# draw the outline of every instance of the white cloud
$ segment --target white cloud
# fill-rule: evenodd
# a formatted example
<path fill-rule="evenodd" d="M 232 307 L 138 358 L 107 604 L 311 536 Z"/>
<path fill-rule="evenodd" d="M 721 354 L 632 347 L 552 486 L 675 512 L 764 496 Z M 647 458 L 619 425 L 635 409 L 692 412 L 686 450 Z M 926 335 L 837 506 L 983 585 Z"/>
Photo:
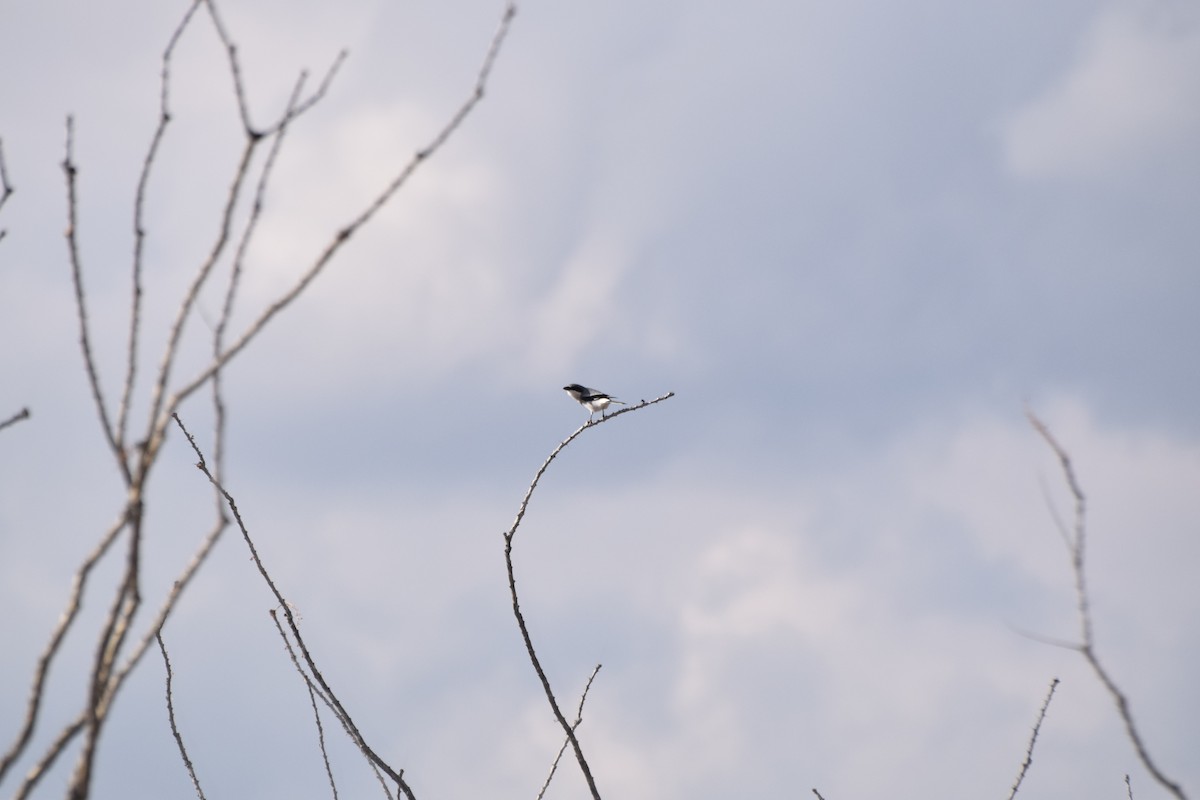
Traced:
<path fill-rule="evenodd" d="M 1066 73 L 1008 120 L 1004 136 L 1005 157 L 1008 168 L 1021 177 L 1102 175 L 1150 158 L 1166 147 L 1186 145 L 1200 134 L 1200 25 L 1152 21 L 1147 14 L 1124 6 L 1112 6 L 1101 12 L 1087 31 L 1078 56 Z"/>

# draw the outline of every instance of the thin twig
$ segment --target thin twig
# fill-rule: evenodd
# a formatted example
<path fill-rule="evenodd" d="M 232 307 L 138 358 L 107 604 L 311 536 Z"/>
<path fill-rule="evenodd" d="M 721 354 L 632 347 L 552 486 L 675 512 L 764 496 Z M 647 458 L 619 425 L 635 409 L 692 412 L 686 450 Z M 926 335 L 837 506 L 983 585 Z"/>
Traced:
<path fill-rule="evenodd" d="M 824 800 L 823 796 L 820 793 L 816 788 L 813 788 L 812 791 L 814 795 L 819 799 L 817 800 Z"/>
<path fill-rule="evenodd" d="M 1078 482 L 1069 456 L 1053 436 L 1047 427 L 1031 412 L 1027 412 L 1027 417 L 1035 429 L 1052 449 L 1059 461 L 1066 482 L 1075 502 L 1075 511 L 1073 528 L 1063 536 L 1068 542 L 1075 582 L 1077 605 L 1080 621 L 1083 647 L 1091 647 L 1093 641 L 1092 626 L 1084 566 L 1086 547 L 1086 499 Z M 1061 520 L 1056 520 L 1060 530 L 1065 530 Z"/>
<path fill-rule="evenodd" d="M 31 417 L 31 413 L 28 407 L 24 407 L 6 420 L 0 421 L 0 430 L 1 430 L 20 421 L 27 419 Z"/>
<path fill-rule="evenodd" d="M 199 782 L 192 762 L 187 752 L 180 732 L 178 728 L 174 710 L 172 689 L 173 671 L 165 645 L 160 632 L 155 637 L 159 645 L 163 658 L 166 673 L 165 692 L 169 723 L 173 735 L 194 788 L 200 800 L 205 800 L 205 796 Z"/>
<path fill-rule="evenodd" d="M 1180 785 L 1165 776 L 1152 759 L 1135 724 L 1128 699 L 1104 668 L 1096 652 L 1093 636 L 1093 628 L 1085 572 L 1086 514 L 1086 500 L 1073 468 L 1069 455 L 1051 433 L 1048 427 L 1030 410 L 1025 413 L 1032 426 L 1048 445 L 1059 461 L 1064 480 L 1074 500 L 1075 514 L 1071 537 L 1070 555 L 1075 584 L 1082 639 L 1077 648 L 1114 700 L 1130 741 L 1146 769 L 1160 785 L 1180 800 L 1186 800 L 1186 795 Z"/>
<path fill-rule="evenodd" d="M 326 681 L 317 666 L 301 635 L 290 606 L 271 577 L 260 557 L 232 495 L 216 480 L 194 438 L 184 425 L 177 413 L 172 416 L 199 459 L 197 466 L 215 488 L 224 496 L 236 523 L 250 552 L 252 560 L 282 609 L 290 630 L 310 672 L 332 705 L 334 711 L 348 728 L 351 736 L 357 746 L 392 779 L 409 800 L 416 800 L 412 791 L 403 778 L 403 771 L 396 771 L 369 746 L 351 717 Z"/>
<path fill-rule="evenodd" d="M 522 500 L 512 526 L 504 535 L 507 540 L 511 540 L 524 517 L 534 491 L 543 475 L 551 463 L 565 447 L 586 430 L 617 418 L 621 415 L 639 410 L 648 406 L 667 400 L 674 396 L 674 392 L 668 392 L 663 395 L 650 401 L 643 400 L 638 403 L 606 415 L 596 420 L 590 419 L 582 425 L 556 447 L 546 459 L 536 473 Z"/>
<path fill-rule="evenodd" d="M 555 774 L 562 757 L 570 743 L 569 738 L 564 740 L 554 760 L 546 779 L 537 796 L 537 800 L 542 800 Z M 572 724 L 572 729 L 576 730 L 582 723 L 582 716 L 583 708 L 592 684 L 602 665 L 597 664 L 590 676 L 581 695 L 576 717 Z"/>
<path fill-rule="evenodd" d="M 1032 762 L 1034 748 L 1042 724 L 1055 691 L 1060 681 L 1056 676 L 1051 682 L 1048 693 L 1042 705 L 1029 740 L 1024 761 L 1021 766 L 1020 770 L 1009 796 L 1009 800 L 1015 797 Z"/>
<path fill-rule="evenodd" d="M 243 127 L 250 138 L 260 138 L 263 134 L 255 129 L 250 120 L 249 110 L 239 62 L 237 58 L 237 49 L 226 29 L 217 11 L 215 3 L 210 0 L 203 0 L 219 37 L 226 50 L 230 65 L 239 112 Z"/>
<path fill-rule="evenodd" d="M 171 118 L 170 103 L 170 74 L 173 52 L 202 0 L 194 0 L 172 34 L 163 53 L 160 77 L 160 108 L 159 119 L 141 168 L 135 194 L 133 219 L 134 235 L 134 246 L 131 283 L 132 289 L 125 382 L 118 413 L 117 440 L 124 446 L 137 369 L 141 320 L 143 258 L 146 233 L 144 222 L 144 210 L 149 179 Z"/>
<path fill-rule="evenodd" d="M 241 284 L 245 255 L 258 225 L 264 205 L 266 190 L 290 121 L 303 111 L 297 109 L 306 79 L 306 73 L 302 72 L 295 85 L 280 123 L 272 132 L 273 141 L 259 175 L 249 217 L 246 222 L 236 248 L 219 320 L 213 331 L 212 354 L 214 360 L 219 357 L 224 348 L 226 330 L 232 317 L 236 297 Z M 226 409 L 223 399 L 222 370 L 213 372 L 211 385 L 214 416 L 214 472 L 220 479 L 223 474 Z M 321 96 L 341 60 L 340 56 L 319 91 L 310 101 L 314 102 Z M 219 515 L 223 514 L 223 501 L 219 493 L 214 493 Z"/>
<path fill-rule="evenodd" d="M 218 519 L 172 585 L 147 630 L 110 682 L 109 696 L 105 702 L 111 704 L 111 694 L 115 693 L 124 683 L 128 675 L 140 660 L 149 645 L 161 630 L 169 616 L 176 606 L 184 591 L 212 551 L 229 522 L 228 518 L 222 515 Z"/>
<path fill-rule="evenodd" d="M 2 139 L 0 139 L 0 208 L 1 210 L 10 197 L 15 192 L 15 188 L 10 184 L 5 161 L 4 156 Z M 0 241 L 8 234 L 6 229 L 0 228 Z"/>
<path fill-rule="evenodd" d="M 66 151 L 62 165 L 66 178 L 68 198 L 68 225 L 66 233 L 75 298 L 76 312 L 80 328 L 80 342 L 89 384 L 105 438 L 115 457 L 127 485 L 133 482 L 124 451 L 116 437 L 116 431 L 109 416 L 92 351 L 82 274 L 82 266 L 78 243 L 77 216 L 78 205 L 77 194 L 77 181 L 78 169 L 73 160 L 74 140 L 74 127 L 72 117 L 68 116 L 66 122 Z"/>
<path fill-rule="evenodd" d="M 318 741 L 328 780 L 335 800 L 337 800 L 338 794 L 327 751 L 325 740 L 324 731 L 316 701 L 318 695 L 324 704 L 332 710 L 332 706 L 319 687 L 315 686 L 301 665 L 288 637 L 279 620 L 276 609 L 271 609 L 269 613 L 283 642 L 294 667 L 304 682 L 309 695 L 318 734 Z M 368 758 L 368 763 L 374 771 L 384 790 L 386 796 L 391 800 L 392 796 L 388 787 L 377 767 Z"/>
<path fill-rule="evenodd" d="M 568 722 L 563 714 L 536 652 L 519 603 L 512 555 L 513 541 L 526 512 L 533 493 L 545 471 L 562 450 L 585 431 L 612 420 L 623 414 L 639 410 L 673 397 L 674 392 L 669 392 L 653 400 L 641 402 L 595 421 L 590 419 L 573 432 L 552 451 L 537 471 L 521 502 L 512 526 L 503 534 L 505 543 L 504 553 L 513 611 L 530 659 L 555 717 L 570 742 L 593 799 L 600 800 L 600 796 L 590 769 L 572 725 Z"/>
<path fill-rule="evenodd" d="M 348 737 L 353 741 L 354 735 L 347 724 L 341 718 L 331 702 L 324 694 L 320 687 L 315 684 L 301 665 L 290 640 L 279 621 L 276 608 L 269 611 L 293 664 L 304 681 L 310 693 L 310 697 L 318 697 L 340 723 Z M 392 794 L 383 774 L 377 766 L 366 753 L 362 753 L 368 765 L 379 782 L 388 800 L 392 800 Z"/>

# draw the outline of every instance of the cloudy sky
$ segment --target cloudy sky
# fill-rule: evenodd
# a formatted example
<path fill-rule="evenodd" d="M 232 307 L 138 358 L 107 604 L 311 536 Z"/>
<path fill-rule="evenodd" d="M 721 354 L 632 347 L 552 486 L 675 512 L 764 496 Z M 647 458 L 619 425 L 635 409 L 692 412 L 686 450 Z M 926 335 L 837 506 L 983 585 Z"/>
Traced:
<path fill-rule="evenodd" d="M 1167 776 L 1200 793 L 1200 593 L 1193 573 L 1200 558 L 1200 11 L 1186 0 L 718 2 L 522 2 L 482 103 L 449 143 L 226 372 L 229 419 L 226 480 L 325 673 L 376 748 L 403 769 L 418 798 L 535 797 L 561 740 L 510 615 L 501 536 L 542 459 L 587 417 L 559 388 L 577 380 L 633 401 L 675 391 L 675 398 L 585 432 L 549 469 L 515 542 L 524 611 L 559 697 L 571 708 L 597 663 L 580 737 L 604 796 L 662 800 L 750 797 L 900 798 L 1008 796 L 1050 680 L 1060 678 L 1021 797 L 1126 797 L 1163 797 L 1136 759 L 1112 703 L 1076 653 L 1035 640 L 1077 637 L 1072 572 L 1053 519 L 1072 510 L 1054 460 L 1022 415 L 1034 408 L 1072 455 L 1089 502 L 1088 568 L 1098 652 L 1130 699 L 1145 741 Z M 0 420 L 28 405 L 33 417 L 0 432 L 0 747 L 15 733 L 35 660 L 64 604 L 73 571 L 123 503 L 82 369 L 64 233 L 63 120 L 74 114 L 82 257 L 102 383 L 113 405 L 123 376 L 135 183 L 158 115 L 161 54 L 187 3 L 51 0 L 0 9 L 0 135 L 13 193 L 0 218 Z M 254 122 L 278 115 L 301 69 L 315 82 L 344 47 L 350 53 L 324 101 L 295 124 L 277 164 L 233 325 L 240 330 L 281 294 L 466 98 L 503 9 L 497 1 L 253 0 L 220 7 L 238 47 Z M 266 613 L 274 605 L 239 538 L 226 536 L 166 627 L 178 717 L 208 797 L 329 797 L 307 701 Z M 147 190 L 146 312 L 135 419 L 142 417 L 178 298 L 215 238 L 241 140 L 230 75 L 210 22 L 199 17 L 177 46 L 171 91 L 172 122 Z M 185 797 L 191 791 L 167 729 L 161 660 L 152 652 L 123 692 L 102 745 L 96 797 Z M 212 496 L 181 436 L 171 436 L 150 485 L 143 594 L 154 608 L 212 521 Z M 38 752 L 78 710 L 97 618 L 108 605 L 115 562 L 96 572 L 78 631 L 67 641 L 31 752 Z M 222 295 L 210 289 L 189 321 L 177 385 L 200 368 Z M 343 796 L 379 791 L 372 776 L 325 718 Z M 548 797 L 585 797 L 579 769 L 565 763 Z M 181 412 L 210 447 L 209 407 L 198 395 Z M 67 780 L 68 757 L 43 786 L 54 797 Z"/>

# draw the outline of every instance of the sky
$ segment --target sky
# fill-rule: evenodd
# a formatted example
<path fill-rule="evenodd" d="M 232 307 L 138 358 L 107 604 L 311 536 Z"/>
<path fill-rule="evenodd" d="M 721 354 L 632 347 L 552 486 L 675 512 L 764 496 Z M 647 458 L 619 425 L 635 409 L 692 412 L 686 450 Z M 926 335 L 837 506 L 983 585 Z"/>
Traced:
<path fill-rule="evenodd" d="M 587 418 L 559 387 L 578 381 L 632 402 L 674 392 L 673 398 L 586 431 L 555 460 L 538 487 L 513 545 L 523 610 L 551 682 L 570 710 L 598 663 L 578 734 L 603 797 L 667 800 L 748 797 L 902 798 L 1008 796 L 1051 681 L 1059 678 L 1020 798 L 1121 797 L 1166 797 L 1139 762 L 1112 702 L 1077 652 L 1045 642 L 1079 637 L 1071 563 L 1054 521 L 1073 512 L 1057 461 L 1024 417 L 1032 409 L 1069 452 L 1088 501 L 1087 573 L 1098 655 L 1129 699 L 1143 739 L 1165 775 L 1200 793 L 1200 588 L 1200 368 L 1200 10 L 1183 0 L 743 2 L 555 3 L 522 1 L 480 104 L 450 140 L 224 373 L 228 419 L 225 481 L 324 673 L 367 736 L 423 797 L 536 797 L 562 738 L 526 657 L 508 598 L 502 535 L 545 456 Z M 65 244 L 64 119 L 73 115 L 81 255 L 100 380 L 112 406 L 123 376 L 136 182 L 159 112 L 162 53 L 188 3 L 55 0 L 0 9 L 0 139 L 13 193 L 0 218 L 0 420 L 28 406 L 32 417 L 0 431 L 0 744 L 15 736 L 36 659 L 65 603 L 73 573 L 124 502 L 85 378 Z M 232 326 L 240 331 L 281 294 L 466 100 L 504 8 L 498 1 L 250 0 L 218 6 L 240 57 L 252 119 L 261 126 L 280 113 L 301 70 L 314 86 L 344 48 L 349 53 L 324 99 L 291 128 L 275 166 Z M 166 624 L 176 715 L 207 796 L 329 797 L 307 696 L 266 613 L 275 605 L 235 531 L 229 532 Z M 146 308 L 133 419 L 141 421 L 179 298 L 216 236 L 241 137 L 230 72 L 210 22 L 198 17 L 179 42 L 170 74 L 171 122 L 146 190 Z M 192 792 L 166 723 L 163 661 L 151 651 L 121 694 L 101 745 L 94 797 L 182 797 Z M 172 433 L 149 485 L 141 629 L 213 521 L 213 497 L 184 439 Z M 119 563 L 102 563 L 52 676 L 33 755 L 78 711 L 95 636 Z M 175 387 L 202 368 L 222 295 L 207 288 L 188 322 Z M 324 717 L 341 796 L 380 791 L 363 760 Z M 211 408 L 198 394 L 180 408 L 202 447 L 212 448 Z M 546 797 L 587 797 L 578 767 L 564 760 Z M 42 796 L 61 794 L 74 753 L 43 781 Z"/>

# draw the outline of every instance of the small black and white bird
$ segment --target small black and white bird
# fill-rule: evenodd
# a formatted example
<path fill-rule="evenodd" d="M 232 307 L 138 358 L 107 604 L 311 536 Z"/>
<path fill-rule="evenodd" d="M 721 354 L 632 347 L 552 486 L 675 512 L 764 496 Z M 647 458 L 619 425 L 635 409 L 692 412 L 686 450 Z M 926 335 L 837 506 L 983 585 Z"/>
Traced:
<path fill-rule="evenodd" d="M 615 403 L 624 405 L 625 403 L 601 391 L 573 383 L 562 388 L 590 412 L 589 421 L 597 411 L 602 412 L 611 404 Z"/>

